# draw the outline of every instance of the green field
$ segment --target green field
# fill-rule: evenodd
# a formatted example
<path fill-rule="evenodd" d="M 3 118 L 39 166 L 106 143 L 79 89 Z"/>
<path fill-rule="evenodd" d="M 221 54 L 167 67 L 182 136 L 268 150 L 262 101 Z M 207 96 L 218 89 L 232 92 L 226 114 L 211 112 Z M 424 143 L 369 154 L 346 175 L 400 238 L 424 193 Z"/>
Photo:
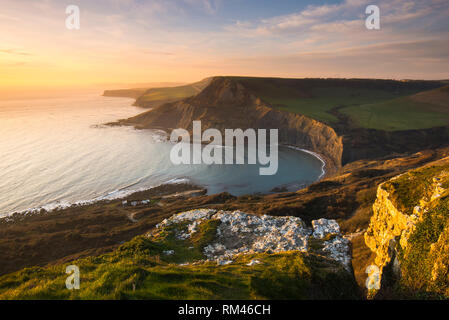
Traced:
<path fill-rule="evenodd" d="M 445 86 L 440 88 L 432 90 L 424 91 L 414 95 L 395 99 L 379 103 L 361 105 L 357 107 L 353 106 L 342 109 L 341 111 L 352 118 L 359 126 L 389 131 L 400 130 L 419 129 L 423 129 L 440 126 L 445 126 L 449 125 L 449 86 Z"/>
<path fill-rule="evenodd" d="M 428 81 L 403 81 L 368 79 L 295 79 L 240 77 L 223 77 L 238 82 L 248 89 L 255 95 L 276 109 L 304 115 L 330 125 L 335 125 L 343 120 L 337 118 L 338 113 L 348 117 L 351 121 L 344 125 L 388 131 L 423 129 L 449 125 L 449 86 L 442 87 L 446 82 Z M 136 101 L 136 105 L 144 107 L 156 107 L 168 102 L 177 101 L 198 94 L 209 84 L 212 77 L 192 84 L 175 87 L 155 88 L 147 90 Z"/>
<path fill-rule="evenodd" d="M 446 92 L 440 89 L 430 90 L 442 85 L 440 83 L 421 81 L 402 81 L 358 79 L 287 79 L 265 78 L 245 78 L 233 77 L 238 81 L 251 90 L 262 99 L 274 107 L 285 111 L 302 114 L 331 125 L 339 121 L 330 111 L 334 108 L 339 107 L 339 111 L 351 118 L 355 124 L 361 127 L 385 130 L 396 130 L 419 129 L 440 126 L 448 124 L 448 117 L 449 99 Z M 418 101 L 406 99 L 422 91 L 429 92 Z M 438 96 L 439 109 L 434 107 L 434 96 Z"/>
<path fill-rule="evenodd" d="M 342 106 L 349 106 L 358 105 L 391 99 L 396 96 L 390 92 L 374 89 L 362 89 L 340 88 L 330 87 L 328 88 L 315 88 L 310 91 L 312 98 L 294 98 L 292 94 L 283 98 L 275 96 L 264 95 L 263 99 L 281 110 L 302 114 L 320 121 L 329 122 L 334 122 L 339 120 L 329 112 L 332 108 Z"/>
<path fill-rule="evenodd" d="M 349 116 L 361 127 L 390 131 L 400 130 L 421 129 L 449 125 L 449 106 L 445 111 L 442 107 L 437 109 L 435 105 L 427 103 L 417 102 L 408 97 L 404 97 L 380 103 L 362 105 L 347 107 L 340 110 L 343 113 Z"/>

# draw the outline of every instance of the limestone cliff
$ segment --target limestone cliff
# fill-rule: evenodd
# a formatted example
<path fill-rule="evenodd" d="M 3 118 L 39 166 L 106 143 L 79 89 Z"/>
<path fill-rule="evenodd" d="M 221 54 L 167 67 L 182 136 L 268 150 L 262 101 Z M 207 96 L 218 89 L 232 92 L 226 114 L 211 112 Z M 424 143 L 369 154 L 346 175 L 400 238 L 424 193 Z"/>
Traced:
<path fill-rule="evenodd" d="M 386 272 L 388 275 L 382 279 L 382 286 L 392 286 L 402 294 L 415 295 L 423 293 L 431 295 L 441 295 L 448 296 L 449 292 L 448 268 L 449 256 L 447 249 L 449 245 L 449 158 L 445 158 L 418 169 L 407 172 L 378 186 L 377 198 L 373 206 L 374 214 L 371 219 L 370 225 L 365 235 L 365 241 L 367 245 L 376 255 L 375 264 L 379 267 L 382 277 Z"/>
<path fill-rule="evenodd" d="M 342 140 L 331 127 L 305 116 L 277 110 L 268 105 L 237 81 L 222 77 L 215 77 L 210 84 L 196 96 L 173 103 L 169 103 L 132 118 L 120 121 L 121 124 L 133 125 L 137 128 L 150 128 L 167 129 L 184 128 L 192 131 L 192 121 L 197 120 L 202 120 L 202 129 L 216 128 L 223 132 L 227 128 L 239 128 L 244 130 L 249 128 L 260 129 L 279 129 L 279 143 L 292 145 L 313 151 L 323 156 L 327 163 L 327 169 L 331 171 L 340 167 L 343 149 Z"/>

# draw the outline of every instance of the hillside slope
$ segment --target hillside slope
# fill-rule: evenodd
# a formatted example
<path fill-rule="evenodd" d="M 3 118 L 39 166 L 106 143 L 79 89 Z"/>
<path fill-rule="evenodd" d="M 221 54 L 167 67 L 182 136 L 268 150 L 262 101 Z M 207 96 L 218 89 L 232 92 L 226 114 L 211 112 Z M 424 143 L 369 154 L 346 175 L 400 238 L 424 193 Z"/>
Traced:
<path fill-rule="evenodd" d="M 431 128 L 393 131 L 365 128 L 353 120 L 352 116 L 345 113 L 346 107 L 337 103 L 364 103 L 371 101 L 385 100 L 443 86 L 443 83 L 434 81 L 405 81 L 350 79 L 286 79 L 223 77 L 215 77 L 208 86 L 196 95 L 174 103 L 165 104 L 150 111 L 126 120 L 121 120 L 114 124 L 134 126 L 141 129 L 150 128 L 166 129 L 182 128 L 191 129 L 193 120 L 202 120 L 204 129 L 213 127 L 222 130 L 226 128 L 278 128 L 280 132 L 280 142 L 298 146 L 321 154 L 328 162 L 329 171 L 356 160 L 365 159 L 377 159 L 405 153 L 414 153 L 424 149 L 445 147 L 449 144 L 449 125 L 443 126 L 445 118 L 432 111 L 425 111 L 433 119 L 438 119 Z M 427 119 L 420 116 L 415 119 L 417 114 L 404 111 L 399 116 L 402 122 L 411 124 Z M 384 119 L 381 125 L 390 126 L 394 124 L 393 119 Z M 279 105 L 282 99 L 290 105 L 287 109 Z M 324 120 L 320 115 L 326 115 Z"/>
<path fill-rule="evenodd" d="M 340 108 L 344 106 L 355 106 L 373 103 L 378 103 L 396 98 L 410 95 L 423 91 L 440 87 L 442 84 L 435 81 L 402 81 L 375 79 L 296 79 L 270 78 L 237 77 L 228 77 L 231 79 L 240 83 L 270 105 L 281 110 L 302 114 L 319 121 L 332 125 L 340 120 L 331 112 L 335 108 Z"/>
<path fill-rule="evenodd" d="M 105 90 L 103 94 L 103 96 L 110 97 L 124 97 L 137 99 L 138 98 L 148 90 L 149 89 L 143 88 L 133 88 L 131 89 L 127 89 L 109 90 Z"/>
<path fill-rule="evenodd" d="M 426 103 L 435 106 L 433 111 L 449 112 L 449 85 L 442 87 L 436 89 L 423 92 L 414 95 L 410 98 L 414 101 Z"/>
<path fill-rule="evenodd" d="M 145 108 L 152 108 L 160 106 L 164 104 L 176 101 L 193 96 L 197 94 L 203 90 L 210 82 L 212 78 L 207 78 L 197 82 L 190 84 L 179 86 L 170 87 L 154 88 L 149 89 L 145 91 L 138 96 L 134 105 Z"/>
<path fill-rule="evenodd" d="M 342 138 L 343 144 L 342 165 L 361 159 L 377 159 L 405 153 L 413 153 L 430 148 L 437 148 L 447 146 L 449 142 L 449 99 L 447 99 L 445 83 L 438 81 L 418 81 L 412 80 L 402 81 L 375 79 L 294 79 L 229 77 L 233 80 L 237 81 L 273 108 L 299 114 L 304 114 L 329 126 Z M 438 100 L 433 96 L 437 96 L 440 104 L 437 108 L 429 108 L 430 101 Z M 364 108 L 372 105 L 377 106 L 388 106 L 370 109 L 367 114 Z M 411 100 L 413 104 L 402 105 L 395 102 Z M 428 102 L 417 101 L 415 97 L 424 97 Z M 368 121 L 358 121 L 359 116 L 363 118 Z M 376 119 L 376 125 L 370 125 Z"/>
<path fill-rule="evenodd" d="M 356 124 L 362 127 L 390 131 L 417 129 L 424 129 L 441 126 L 449 126 L 449 86 L 439 88 L 425 91 L 416 94 L 376 103 L 342 108 L 340 111 L 351 118 Z"/>
<path fill-rule="evenodd" d="M 109 254 L 77 260 L 70 263 L 79 267 L 81 276 L 80 289 L 71 291 L 65 288 L 65 265 L 58 265 L 45 268 L 29 268 L 0 277 L 0 299 L 342 299 L 357 298 L 356 284 L 351 273 L 349 250 L 349 241 L 343 238 L 335 221 L 321 219 L 312 222 L 312 227 L 306 226 L 301 219 L 292 217 L 276 217 L 249 215 L 239 211 L 229 212 L 210 209 L 200 209 L 177 214 L 165 220 L 149 233 L 135 238 Z"/>
<path fill-rule="evenodd" d="M 0 220 L 0 275 L 15 272 L 27 267 L 34 267 L 15 275 L 16 279 L 25 279 L 32 270 L 42 270 L 46 266 L 59 265 L 56 269 L 57 276 L 63 281 L 64 267 L 68 262 L 89 256 L 96 257 L 110 251 L 155 227 L 159 223 L 177 213 L 197 208 L 213 207 L 219 210 L 233 211 L 237 210 L 259 215 L 300 217 L 308 226 L 313 221 L 321 218 L 337 220 L 341 227 L 341 232 L 352 241 L 352 263 L 356 279 L 361 289 L 365 288 L 366 267 L 372 263 L 374 253 L 366 247 L 363 237 L 363 232 L 368 227 L 376 194 L 377 185 L 399 174 L 433 161 L 449 156 L 449 147 L 444 149 L 423 151 L 406 157 L 383 160 L 353 162 L 342 168 L 340 174 L 319 182 L 299 191 L 264 195 L 251 195 L 236 197 L 226 193 L 215 195 L 206 195 L 202 192 L 198 192 L 199 186 L 168 184 L 130 195 L 124 199 L 120 199 L 83 206 L 74 206 L 66 209 L 25 215 L 19 214 Z M 134 201 L 141 202 L 148 199 L 152 201 L 136 206 L 123 206 L 122 201 L 130 203 Z"/>
<path fill-rule="evenodd" d="M 218 77 L 213 79 L 205 89 L 195 96 L 178 102 L 164 105 L 132 118 L 120 121 L 119 124 L 132 125 L 139 129 L 150 128 L 167 129 L 184 128 L 192 131 L 192 121 L 197 120 L 202 120 L 202 129 L 215 128 L 224 133 L 225 128 L 240 128 L 244 130 L 249 128 L 260 129 L 279 129 L 279 142 L 297 146 L 319 153 L 327 160 L 328 170 L 333 170 L 341 166 L 342 146 L 341 140 L 332 128 L 322 123 L 302 115 L 281 111 L 274 109 L 255 96 L 240 83 L 224 77 Z"/>

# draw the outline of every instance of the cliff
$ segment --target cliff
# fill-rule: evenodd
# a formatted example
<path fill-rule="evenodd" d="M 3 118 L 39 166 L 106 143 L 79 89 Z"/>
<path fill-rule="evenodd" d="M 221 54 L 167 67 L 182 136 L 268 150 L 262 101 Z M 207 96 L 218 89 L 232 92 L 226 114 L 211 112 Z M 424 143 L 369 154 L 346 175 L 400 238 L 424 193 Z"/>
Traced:
<path fill-rule="evenodd" d="M 147 108 L 155 108 L 167 103 L 174 102 L 193 96 L 197 94 L 203 90 L 210 82 L 212 78 L 206 78 L 201 81 L 189 84 L 178 86 L 164 87 L 152 88 L 145 90 L 142 94 L 138 96 L 134 104 L 136 106 Z"/>
<path fill-rule="evenodd" d="M 293 145 L 316 152 L 326 159 L 328 172 L 340 168 L 343 149 L 342 140 L 331 127 L 303 115 L 277 110 L 273 108 L 256 96 L 239 82 L 229 78 L 217 77 L 212 79 L 211 83 L 197 95 L 177 102 L 165 104 L 135 117 L 125 120 L 121 120 L 118 124 L 132 125 L 140 129 L 150 128 L 167 129 L 184 128 L 191 131 L 193 120 L 202 120 L 202 129 L 214 128 L 218 129 L 223 133 L 226 128 L 255 129 L 279 129 L 279 143 Z"/>
<path fill-rule="evenodd" d="M 449 185 L 449 158 L 445 158 L 418 169 L 407 172 L 379 185 L 377 192 L 377 198 L 373 206 L 374 214 L 371 219 L 369 227 L 365 234 L 366 245 L 376 254 L 375 264 L 379 267 L 382 285 L 381 292 L 387 290 L 396 297 L 410 296 L 415 297 L 449 297 L 449 250 Z"/>
<path fill-rule="evenodd" d="M 226 128 L 266 128 L 279 128 L 280 143 L 293 145 L 313 151 L 323 156 L 328 164 L 327 173 L 333 173 L 343 165 L 359 160 L 370 159 L 382 159 L 388 157 L 419 152 L 420 150 L 441 148 L 448 145 L 449 135 L 447 85 L 438 81 L 399 81 L 375 79 L 299 79 L 232 77 L 213 77 L 182 87 L 150 89 L 136 99 L 136 105 L 154 109 L 130 119 L 119 121 L 113 124 L 133 125 L 137 128 L 150 128 L 167 129 L 182 128 L 191 129 L 193 120 L 202 120 L 204 129 L 212 127 L 221 129 Z M 370 119 L 377 119 L 377 127 L 372 129 Z"/>
<path fill-rule="evenodd" d="M 136 88 L 134 89 L 127 89 L 109 90 L 105 90 L 103 94 L 103 96 L 110 97 L 119 97 L 132 98 L 136 99 L 140 97 L 143 93 L 144 94 L 147 89 L 141 88 Z"/>

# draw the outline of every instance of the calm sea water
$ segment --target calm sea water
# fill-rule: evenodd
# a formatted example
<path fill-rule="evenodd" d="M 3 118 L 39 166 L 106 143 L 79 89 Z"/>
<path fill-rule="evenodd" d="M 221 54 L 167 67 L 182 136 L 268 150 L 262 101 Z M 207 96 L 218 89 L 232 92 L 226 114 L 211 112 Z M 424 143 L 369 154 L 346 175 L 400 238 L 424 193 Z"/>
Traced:
<path fill-rule="evenodd" d="M 311 154 L 282 147 L 279 151 L 279 170 L 275 176 L 259 176 L 259 165 L 184 165 L 176 166 L 170 163 L 169 155 L 172 144 L 160 141 L 160 133 L 149 130 L 138 130 L 128 127 L 106 127 L 97 125 L 119 119 L 125 118 L 141 113 L 142 109 L 132 106 L 132 99 L 103 97 L 96 94 L 85 94 L 63 98 L 31 100 L 0 101 L 0 217 L 10 213 L 47 205 L 48 209 L 55 204 L 66 204 L 84 200 L 119 197 L 127 193 L 166 183 L 172 183 L 184 179 L 207 187 L 210 194 L 226 191 L 236 195 L 260 192 L 268 192 L 277 186 L 284 185 L 294 190 L 314 181 L 322 174 L 322 162 Z"/>

